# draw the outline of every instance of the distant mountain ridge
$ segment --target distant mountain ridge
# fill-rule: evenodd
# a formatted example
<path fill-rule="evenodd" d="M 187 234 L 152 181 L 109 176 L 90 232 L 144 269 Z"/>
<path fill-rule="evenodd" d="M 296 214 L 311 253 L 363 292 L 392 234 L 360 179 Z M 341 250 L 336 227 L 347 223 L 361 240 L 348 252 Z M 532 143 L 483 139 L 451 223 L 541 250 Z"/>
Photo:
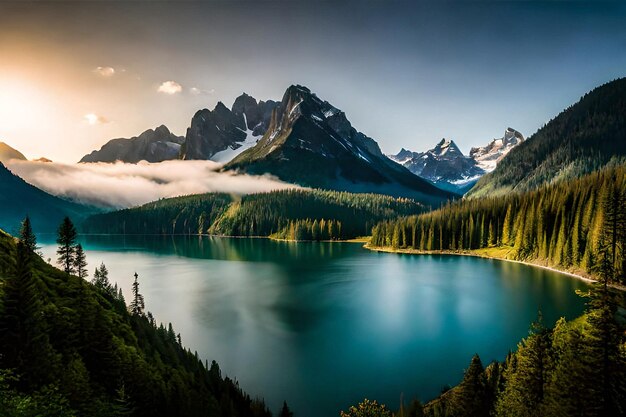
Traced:
<path fill-rule="evenodd" d="M 0 142 L 0 163 L 5 163 L 12 159 L 23 160 L 27 160 L 27 158 L 19 151 L 13 148 L 4 142 Z"/>
<path fill-rule="evenodd" d="M 486 147 L 472 148 L 468 157 L 463 154 L 453 140 L 443 139 L 433 148 L 425 152 L 413 152 L 402 148 L 398 154 L 389 156 L 389 158 L 404 166 L 413 173 L 429 181 L 443 189 L 462 194 L 466 192 L 486 173 L 492 171 L 500 160 L 512 149 L 524 140 L 522 134 L 511 128 L 507 128 L 502 138 L 493 139 Z"/>
<path fill-rule="evenodd" d="M 544 184 L 576 178 L 599 169 L 609 164 L 623 162 L 626 158 L 626 82 L 626 78 L 620 78 L 598 87 L 586 94 L 576 103 L 564 110 L 503 158 L 493 172 L 484 176 L 468 194 L 469 197 L 480 197 L 494 195 L 502 195 L 512 191 L 526 191 L 535 189 Z"/>
<path fill-rule="evenodd" d="M 304 186 L 342 191 L 379 193 L 400 197 L 410 197 L 433 204 L 437 204 L 454 196 L 454 194 L 441 190 L 385 157 L 375 141 L 353 128 L 344 113 L 326 101 L 321 100 L 306 87 L 294 84 L 287 89 L 279 105 L 273 110 L 267 131 L 255 146 L 241 153 L 225 166 L 225 170 L 235 170 L 253 174 L 271 174 L 285 181 L 299 184 Z"/>
<path fill-rule="evenodd" d="M 153 130 L 151 129 L 145 131 L 138 136 L 128 139 L 122 138 L 114 139 L 106 143 L 100 150 L 92 152 L 82 158 L 79 162 L 83 163 L 90 162 L 105 162 L 110 163 L 118 161 L 130 163 L 136 163 L 143 160 L 150 162 L 161 162 L 165 160 L 177 159 L 180 153 L 181 144 L 184 142 L 184 138 L 177 136 L 170 132 L 166 126 L 162 125 Z"/>
<path fill-rule="evenodd" d="M 0 162 L 0 229 L 11 232 L 19 230 L 20 222 L 28 215 L 31 219 L 34 228 L 39 232 L 55 232 L 63 217 L 69 216 L 77 222 L 96 212 L 96 210 L 53 196 L 26 182 L 22 179 L 15 175 Z"/>
<path fill-rule="evenodd" d="M 509 127 L 505 131 L 504 136 L 501 138 L 494 139 L 485 147 L 472 148 L 470 151 L 470 157 L 476 161 L 479 167 L 483 169 L 486 172 L 490 172 L 495 169 L 499 161 L 507 155 L 512 149 L 520 144 L 524 141 L 524 136 L 516 130 Z"/>

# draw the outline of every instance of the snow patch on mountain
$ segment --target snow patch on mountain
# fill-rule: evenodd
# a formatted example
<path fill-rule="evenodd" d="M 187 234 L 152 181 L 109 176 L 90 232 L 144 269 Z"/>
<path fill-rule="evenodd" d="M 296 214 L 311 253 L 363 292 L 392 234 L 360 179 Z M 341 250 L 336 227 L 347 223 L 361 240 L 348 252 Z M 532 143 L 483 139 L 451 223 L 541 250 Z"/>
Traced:
<path fill-rule="evenodd" d="M 515 147 L 524 141 L 523 135 L 519 132 L 509 127 L 506 129 L 503 137 L 494 139 L 487 145 L 483 147 L 473 148 L 470 151 L 470 157 L 475 160 L 478 166 L 486 172 L 490 172 L 495 169 L 499 161 L 511 151 Z"/>
<path fill-rule="evenodd" d="M 503 137 L 494 139 L 486 147 L 472 148 L 469 156 L 464 155 L 452 139 L 443 139 L 433 148 L 425 152 L 412 152 L 403 148 L 397 155 L 387 155 L 391 159 L 409 169 L 413 173 L 441 187 L 449 190 L 466 191 L 483 175 L 494 170 L 498 162 L 512 149 L 524 140 L 523 134 L 511 128 L 507 128 Z"/>
<path fill-rule="evenodd" d="M 225 163 L 229 162 L 241 153 L 246 150 L 255 146 L 262 135 L 254 135 L 252 129 L 248 128 L 247 116 L 243 112 L 244 122 L 245 127 L 246 125 L 246 130 L 238 128 L 240 130 L 246 133 L 246 137 L 244 141 L 239 143 L 235 143 L 226 149 L 222 151 L 218 152 L 211 157 L 210 160 L 220 163 Z"/>

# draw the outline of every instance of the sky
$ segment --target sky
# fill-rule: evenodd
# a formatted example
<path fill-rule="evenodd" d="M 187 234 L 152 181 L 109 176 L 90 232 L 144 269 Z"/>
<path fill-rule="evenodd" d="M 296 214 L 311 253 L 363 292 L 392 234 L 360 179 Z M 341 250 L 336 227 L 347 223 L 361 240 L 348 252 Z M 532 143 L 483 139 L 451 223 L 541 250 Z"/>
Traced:
<path fill-rule="evenodd" d="M 300 83 L 345 112 L 354 127 L 378 141 L 384 153 L 396 153 L 402 146 L 418 152 L 431 148 L 443 137 L 453 139 L 464 153 L 501 135 L 509 125 L 528 136 L 592 88 L 626 74 L 626 6 L 616 2 L 505 2 L 287 1 L 234 1 L 199 2 L 93 1 L 0 2 L 0 139 L 32 158 L 44 157 L 71 164 L 112 138 L 134 136 L 165 123 L 175 134 L 184 135 L 194 113 L 203 108 L 212 109 L 219 100 L 229 106 L 242 91 L 258 99 L 280 99 L 288 86 Z"/>

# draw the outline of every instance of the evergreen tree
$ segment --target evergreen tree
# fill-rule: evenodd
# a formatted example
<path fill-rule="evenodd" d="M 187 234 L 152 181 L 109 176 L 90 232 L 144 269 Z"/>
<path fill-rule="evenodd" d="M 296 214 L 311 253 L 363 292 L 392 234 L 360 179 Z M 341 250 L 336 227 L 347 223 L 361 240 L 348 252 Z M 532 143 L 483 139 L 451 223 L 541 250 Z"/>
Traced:
<path fill-rule="evenodd" d="M 349 408 L 348 412 L 341 411 L 340 416 L 343 417 L 392 417 L 392 413 L 389 411 L 385 405 L 379 404 L 375 401 L 365 399 L 364 401 L 355 406 Z"/>
<path fill-rule="evenodd" d="M 30 220 L 28 215 L 23 221 L 20 229 L 19 238 L 22 243 L 28 252 L 35 254 L 38 248 L 35 235 L 33 232 Z"/>
<path fill-rule="evenodd" d="M 77 244 L 74 250 L 74 270 L 77 276 L 82 279 L 86 278 L 88 276 L 88 272 L 86 268 L 87 267 L 86 256 L 83 249 L 81 244 Z"/>
<path fill-rule="evenodd" d="M 488 417 L 490 413 L 490 405 L 488 399 L 483 366 L 479 357 L 476 353 L 472 359 L 470 365 L 466 371 L 463 379 L 459 386 L 454 390 L 454 404 L 455 414 L 474 417 Z"/>
<path fill-rule="evenodd" d="M 95 269 L 94 273 L 94 277 L 91 282 L 98 288 L 105 291 L 110 292 L 111 290 L 111 285 L 108 278 L 108 270 L 103 262 L 101 265 Z M 115 292 L 117 295 L 117 287 Z"/>
<path fill-rule="evenodd" d="M 57 250 L 58 258 L 58 262 L 67 274 L 71 274 L 75 272 L 74 258 L 77 235 L 77 231 L 69 217 L 65 217 L 58 230 L 57 244 L 59 245 Z"/>
<path fill-rule="evenodd" d="M 293 417 L 293 413 L 289 408 L 286 402 L 285 400 L 278 416 L 279 417 Z"/>
<path fill-rule="evenodd" d="M 517 364 L 515 368 L 508 369 L 505 373 L 506 387 L 499 399 L 496 410 L 496 416 L 501 417 L 542 417 L 544 413 L 543 409 L 544 391 L 547 380 L 547 375 L 550 365 L 551 332 L 543 326 L 541 312 L 537 321 L 531 325 L 530 335 L 518 345 L 517 358 Z"/>
<path fill-rule="evenodd" d="M 130 304 L 130 311 L 132 315 L 137 316 L 142 316 L 144 312 L 145 307 L 144 298 L 142 294 L 140 294 L 139 290 L 138 275 L 136 272 L 134 275 L 134 281 L 132 285 L 132 289 L 133 299 Z"/>

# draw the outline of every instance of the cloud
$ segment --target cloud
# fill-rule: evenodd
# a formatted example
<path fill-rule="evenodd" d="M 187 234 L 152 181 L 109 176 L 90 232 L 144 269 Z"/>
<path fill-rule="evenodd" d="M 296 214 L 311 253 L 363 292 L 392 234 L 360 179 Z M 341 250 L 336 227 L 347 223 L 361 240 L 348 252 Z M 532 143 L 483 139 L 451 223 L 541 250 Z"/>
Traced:
<path fill-rule="evenodd" d="M 122 208 L 135 206 L 163 198 L 211 192 L 223 192 L 239 195 L 298 187 L 281 181 L 269 176 L 254 176 L 218 171 L 222 165 L 212 161 L 167 161 L 159 163 L 141 162 L 137 164 L 117 163 L 113 164 L 99 163 L 78 164 L 46 163 L 41 162 L 12 160 L 7 163 L 7 167 L 18 176 L 49 193 L 79 202 L 109 208 Z"/>
<path fill-rule="evenodd" d="M 193 87 L 189 89 L 189 91 L 191 94 L 196 96 L 201 95 L 212 95 L 215 93 L 215 89 L 206 90 L 195 87 Z"/>
<path fill-rule="evenodd" d="M 113 67 L 108 66 L 102 67 L 100 66 L 93 70 L 93 72 L 103 77 L 108 78 L 112 77 L 115 75 L 116 71 Z"/>
<path fill-rule="evenodd" d="M 95 113 L 89 113 L 84 116 L 84 120 L 90 125 L 105 124 L 110 122 L 108 119 L 103 116 L 94 114 Z"/>
<path fill-rule="evenodd" d="M 182 92 L 182 86 L 178 83 L 174 81 L 165 81 L 159 86 L 157 90 L 158 92 L 167 94 L 171 95 L 176 94 Z"/>

